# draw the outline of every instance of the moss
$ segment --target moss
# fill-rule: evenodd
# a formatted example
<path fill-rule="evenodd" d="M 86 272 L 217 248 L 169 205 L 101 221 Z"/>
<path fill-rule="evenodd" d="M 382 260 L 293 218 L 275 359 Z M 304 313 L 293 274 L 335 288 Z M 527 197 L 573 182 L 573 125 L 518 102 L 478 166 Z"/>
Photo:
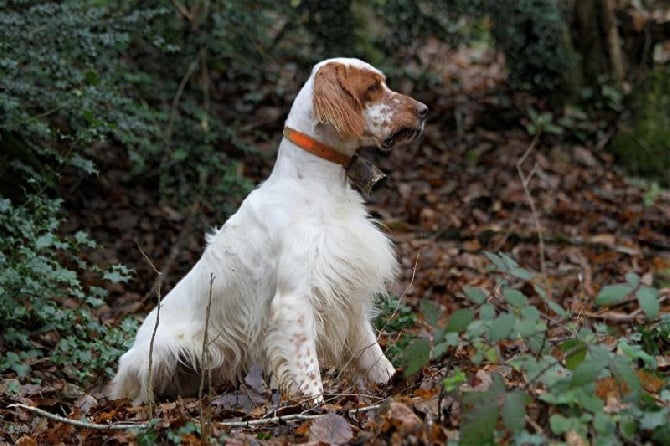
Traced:
<path fill-rule="evenodd" d="M 611 145 L 620 165 L 632 174 L 657 179 L 666 184 L 670 184 L 670 67 L 661 67 L 653 70 L 643 82 L 630 93 L 628 100 L 628 107 L 631 114 L 625 123 L 620 126 L 618 134 Z"/>

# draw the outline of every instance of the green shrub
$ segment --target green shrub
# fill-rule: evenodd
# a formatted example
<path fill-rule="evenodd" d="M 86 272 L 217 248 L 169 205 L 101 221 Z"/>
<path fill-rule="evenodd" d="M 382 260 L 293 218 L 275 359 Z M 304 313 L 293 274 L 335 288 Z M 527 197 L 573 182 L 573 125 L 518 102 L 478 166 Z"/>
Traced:
<path fill-rule="evenodd" d="M 574 92 L 579 85 L 577 61 L 578 57 L 571 46 L 569 32 L 565 20 L 564 13 L 556 0 L 503 0 L 490 3 L 490 12 L 493 23 L 493 33 L 496 43 L 504 50 L 511 88 L 529 90 L 538 94 L 545 94 L 555 92 Z"/>
<path fill-rule="evenodd" d="M 655 178 L 666 184 L 670 184 L 670 126 L 670 67 L 659 67 L 652 71 L 645 80 L 630 93 L 628 100 L 631 114 L 627 119 L 626 125 L 620 127 L 619 132 L 612 144 L 614 151 L 622 165 L 633 174 Z"/>
<path fill-rule="evenodd" d="M 483 391 L 458 391 L 458 384 L 465 381 L 462 371 L 456 369 L 444 379 L 444 391 L 456 395 L 461 401 L 460 441 L 464 444 L 493 444 L 511 436 L 517 444 L 544 444 L 550 439 L 526 430 L 527 407 L 531 404 L 542 409 L 547 415 L 552 439 L 576 434 L 594 444 L 617 444 L 623 441 L 638 443 L 648 440 L 667 442 L 670 438 L 667 423 L 670 418 L 670 391 L 662 389 L 656 399 L 647 393 L 642 384 L 639 372 L 652 376 L 657 366 L 650 339 L 667 331 L 668 320 L 641 328 L 640 333 L 628 336 L 618 335 L 615 350 L 607 342 L 617 334 L 603 323 L 581 324 L 564 309 L 547 298 L 548 293 L 535 279 L 536 274 L 523 268 L 508 256 L 487 253 L 497 279 L 492 292 L 479 288 L 464 288 L 464 295 L 472 306 L 463 308 L 453 313 L 444 326 L 438 325 L 437 315 L 425 319 L 434 326 L 432 339 L 420 339 L 403 351 L 404 364 L 412 373 L 421 370 L 430 359 L 439 360 L 462 344 L 473 346 L 471 361 L 477 365 L 489 365 L 497 370 L 491 374 L 492 383 Z M 595 305 L 611 305 L 633 295 L 651 322 L 658 317 L 658 294 L 655 288 L 642 285 L 637 274 L 629 273 L 623 283 L 603 287 L 595 299 Z M 611 380 L 620 391 L 623 404 L 605 409 L 605 401 L 596 395 L 596 389 L 606 380 Z M 513 377 L 514 389 L 509 389 L 502 376 Z M 416 344 L 421 344 L 422 354 L 417 354 Z M 483 402 L 498 401 L 502 406 Z M 428 314 L 438 313 L 434 307 Z"/>
<path fill-rule="evenodd" d="M 63 370 L 84 382 L 100 372 L 111 372 L 111 367 L 124 347 L 128 335 L 137 325 L 130 319 L 117 328 L 103 326 L 92 313 L 93 309 L 102 305 L 107 293 L 105 289 L 96 286 L 84 287 L 78 278 L 78 271 L 96 271 L 102 280 L 122 282 L 127 280 L 129 271 L 118 264 L 104 271 L 77 258 L 78 249 L 95 247 L 95 243 L 82 231 L 70 238 L 58 235 L 60 201 L 41 197 L 36 194 L 21 206 L 14 206 L 9 199 L 0 199 L 0 226 L 3 230 L 3 236 L 0 240 L 0 326 L 4 327 L 0 335 L 0 373 L 11 369 L 21 381 L 29 377 L 32 360 L 49 357 L 59 364 L 67 363 L 73 365 Z"/>
<path fill-rule="evenodd" d="M 393 333 L 401 333 L 395 342 L 386 346 L 386 354 L 390 361 L 395 365 L 400 365 L 403 350 L 416 338 L 411 332 L 404 332 L 415 324 L 417 319 L 416 315 L 409 306 L 400 299 L 393 296 L 389 296 L 380 300 L 377 305 L 377 309 L 379 313 L 374 320 L 374 324 L 378 330 Z"/>
<path fill-rule="evenodd" d="M 212 100 L 211 72 L 228 72 L 239 78 L 259 79 L 261 71 L 256 63 L 263 53 L 262 46 L 269 38 L 265 30 L 273 10 L 267 4 L 251 5 L 241 1 L 217 2 L 209 8 L 195 6 L 190 21 L 163 1 L 88 2 L 83 0 L 71 0 L 66 2 L 10 1 L 0 11 L 0 66 L 4 70 L 3 87 L 0 91 L 0 141 L 7 150 L 0 157 L 0 170 L 4 178 L 13 175 L 49 177 L 52 172 L 42 166 L 65 162 L 95 173 L 95 168 L 87 159 L 86 150 L 95 142 L 106 141 L 127 151 L 137 174 L 156 182 L 164 199 L 191 202 L 206 190 L 216 205 L 227 205 L 250 188 L 250 183 L 239 176 L 238 167 L 229 153 L 236 151 L 235 122 L 223 122 L 219 116 L 229 117 L 230 102 Z M 15 193 L 15 188 L 4 186 L 4 190 Z"/>
<path fill-rule="evenodd" d="M 188 18 L 176 12 L 171 4 L 157 0 L 145 2 L 126 0 L 119 2 L 76 0 L 58 1 L 17 0 L 0 2 L 0 228 L 0 327 L 0 373 L 11 369 L 21 380 L 29 378 L 31 360 L 47 356 L 60 363 L 73 364 L 65 370 L 83 381 L 100 372 L 109 372 L 135 324 L 129 319 L 116 329 L 101 326 L 93 311 L 108 296 L 103 282 L 126 280 L 129 272 L 119 265 L 108 271 L 80 260 L 79 250 L 96 246 L 82 231 L 69 238 L 59 234 L 62 201 L 54 198 L 54 187 L 63 171 L 73 167 L 91 175 L 98 172 L 88 156 L 91 146 L 105 144 L 105 149 L 127 152 L 137 176 L 157 185 L 157 194 L 176 204 L 197 200 L 207 190 L 208 202 L 225 214 L 252 185 L 239 175 L 234 153 L 241 153 L 229 102 L 209 99 L 217 92 L 209 74 L 219 72 L 219 83 L 227 77 L 258 80 L 262 73 L 257 62 L 263 54 L 263 39 L 269 40 L 266 27 L 274 10 L 269 2 L 205 2 L 193 4 Z M 100 273 L 100 286 L 84 286 L 78 275 L 83 271 Z"/>

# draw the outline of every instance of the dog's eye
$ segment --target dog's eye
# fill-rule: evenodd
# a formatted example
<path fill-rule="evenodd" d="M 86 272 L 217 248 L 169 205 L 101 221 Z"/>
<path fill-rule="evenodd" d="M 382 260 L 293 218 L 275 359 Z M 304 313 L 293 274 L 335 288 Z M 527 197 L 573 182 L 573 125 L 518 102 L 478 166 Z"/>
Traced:
<path fill-rule="evenodd" d="M 379 83 L 375 83 L 371 85 L 367 88 L 368 93 L 375 93 L 380 90 L 380 85 Z"/>

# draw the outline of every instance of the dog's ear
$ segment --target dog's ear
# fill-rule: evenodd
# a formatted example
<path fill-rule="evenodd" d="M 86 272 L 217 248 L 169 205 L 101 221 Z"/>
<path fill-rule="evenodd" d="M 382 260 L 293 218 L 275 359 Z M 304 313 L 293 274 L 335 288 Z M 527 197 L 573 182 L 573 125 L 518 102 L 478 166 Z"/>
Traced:
<path fill-rule="evenodd" d="M 330 63 L 319 68 L 314 79 L 313 105 L 316 122 L 332 125 L 340 136 L 351 138 L 357 138 L 363 135 L 364 128 L 364 122 L 362 114 L 362 105 L 355 91 L 347 77 L 347 67 L 338 63 Z"/>

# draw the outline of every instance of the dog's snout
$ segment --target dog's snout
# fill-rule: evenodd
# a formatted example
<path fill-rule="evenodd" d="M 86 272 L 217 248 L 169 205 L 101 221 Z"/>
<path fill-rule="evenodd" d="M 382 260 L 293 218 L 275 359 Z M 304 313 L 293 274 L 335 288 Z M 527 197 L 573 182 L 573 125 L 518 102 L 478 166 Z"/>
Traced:
<path fill-rule="evenodd" d="M 417 105 L 415 106 L 415 110 L 418 117 L 423 118 L 427 117 L 428 110 L 428 106 L 425 104 L 421 102 L 417 102 Z"/>

